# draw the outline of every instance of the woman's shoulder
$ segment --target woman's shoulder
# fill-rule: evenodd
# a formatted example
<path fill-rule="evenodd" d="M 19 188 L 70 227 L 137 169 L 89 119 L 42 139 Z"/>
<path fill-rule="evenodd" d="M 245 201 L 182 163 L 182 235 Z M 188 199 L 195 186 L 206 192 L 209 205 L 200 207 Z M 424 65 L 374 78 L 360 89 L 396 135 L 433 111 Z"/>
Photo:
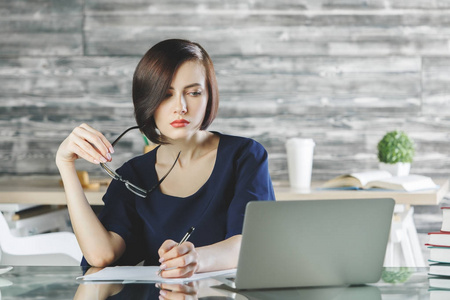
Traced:
<path fill-rule="evenodd" d="M 219 144 L 222 149 L 227 149 L 227 151 L 232 151 L 230 150 L 238 151 L 261 152 L 266 152 L 264 146 L 257 141 L 251 138 L 240 136 L 225 134 L 218 132 L 212 132 L 220 136 L 220 140 L 220 144 Z"/>

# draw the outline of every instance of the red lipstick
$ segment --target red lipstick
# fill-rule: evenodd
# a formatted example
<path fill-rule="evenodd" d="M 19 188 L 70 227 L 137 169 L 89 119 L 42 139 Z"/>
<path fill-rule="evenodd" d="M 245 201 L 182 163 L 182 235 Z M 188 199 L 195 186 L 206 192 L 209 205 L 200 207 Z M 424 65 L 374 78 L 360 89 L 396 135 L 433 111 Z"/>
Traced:
<path fill-rule="evenodd" d="M 170 123 L 173 127 L 178 128 L 184 127 L 188 125 L 190 122 L 184 119 L 177 119 Z"/>

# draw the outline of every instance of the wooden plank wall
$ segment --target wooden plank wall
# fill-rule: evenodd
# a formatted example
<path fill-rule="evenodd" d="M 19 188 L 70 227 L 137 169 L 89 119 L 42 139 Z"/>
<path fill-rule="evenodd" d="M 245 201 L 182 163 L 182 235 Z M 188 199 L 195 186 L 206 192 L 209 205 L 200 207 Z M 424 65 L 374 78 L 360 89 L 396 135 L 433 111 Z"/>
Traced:
<path fill-rule="evenodd" d="M 131 78 L 137 62 L 150 46 L 165 38 L 183 38 L 197 41 L 205 47 L 214 60 L 221 93 L 220 114 L 211 129 L 254 138 L 266 147 L 270 156 L 270 170 L 274 180 L 287 180 L 287 163 L 284 142 L 291 137 L 313 138 L 316 144 L 312 179 L 326 179 L 344 172 L 377 167 L 376 144 L 386 131 L 397 129 L 404 130 L 416 141 L 417 153 L 411 172 L 435 176 L 448 176 L 450 172 L 450 25 L 450 2 L 422 0 L 253 0 L 249 1 L 187 0 L 70 0 L 2 0 L 0 8 L 0 174 L 58 174 L 53 159 L 58 146 L 74 126 L 86 121 L 112 138 L 134 123 L 131 99 Z M 141 152 L 143 141 L 136 132 L 123 140 L 116 150 L 116 161 L 123 161 Z M 99 167 L 80 162 L 79 167 L 95 173 L 100 172 Z"/>

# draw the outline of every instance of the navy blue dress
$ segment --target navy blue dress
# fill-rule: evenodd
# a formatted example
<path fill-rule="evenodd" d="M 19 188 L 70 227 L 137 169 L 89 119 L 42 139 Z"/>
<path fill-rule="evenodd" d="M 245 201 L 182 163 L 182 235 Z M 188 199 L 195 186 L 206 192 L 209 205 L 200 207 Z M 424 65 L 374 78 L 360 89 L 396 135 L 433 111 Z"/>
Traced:
<path fill-rule="evenodd" d="M 177 241 L 181 240 L 190 227 L 194 226 L 195 230 L 189 239 L 196 247 L 213 244 L 242 233 L 243 222 L 246 204 L 250 201 L 261 200 L 275 200 L 273 188 L 268 168 L 268 154 L 262 145 L 251 139 L 221 134 L 213 132 L 220 137 L 215 165 L 209 179 L 199 190 L 192 195 L 184 198 L 171 196 L 162 193 L 160 189 L 156 189 L 144 199 L 131 193 L 123 183 L 113 180 L 103 198 L 105 205 L 99 215 L 99 219 L 108 231 L 112 231 L 120 235 L 126 243 L 126 250 L 124 254 L 114 265 L 134 265 L 145 259 L 144 265 L 159 265 L 159 257 L 157 251 L 165 240 L 170 239 Z M 149 190 L 158 180 L 155 168 L 157 148 L 151 152 L 131 159 L 116 171 L 124 178 L 138 186 Z M 88 264 L 83 257 L 82 265 Z"/>

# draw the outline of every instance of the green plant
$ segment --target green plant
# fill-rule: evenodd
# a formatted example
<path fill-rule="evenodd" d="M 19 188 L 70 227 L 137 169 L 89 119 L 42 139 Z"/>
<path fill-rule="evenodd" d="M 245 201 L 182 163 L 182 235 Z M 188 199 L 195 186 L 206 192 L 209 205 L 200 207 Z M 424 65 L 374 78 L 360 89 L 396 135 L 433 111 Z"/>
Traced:
<path fill-rule="evenodd" d="M 415 152 L 415 145 L 412 139 L 410 139 L 406 133 L 402 131 L 392 131 L 387 133 L 386 133 L 384 137 L 380 140 L 377 147 L 378 151 L 378 157 L 379 161 L 385 163 L 390 164 L 394 164 L 400 162 L 407 163 L 411 163 L 413 159 Z"/>
<path fill-rule="evenodd" d="M 393 284 L 402 283 L 406 282 L 411 276 L 413 273 L 413 268 L 403 267 L 396 268 L 390 267 L 392 268 L 385 268 L 382 273 L 382 277 L 381 277 L 384 282 Z"/>

